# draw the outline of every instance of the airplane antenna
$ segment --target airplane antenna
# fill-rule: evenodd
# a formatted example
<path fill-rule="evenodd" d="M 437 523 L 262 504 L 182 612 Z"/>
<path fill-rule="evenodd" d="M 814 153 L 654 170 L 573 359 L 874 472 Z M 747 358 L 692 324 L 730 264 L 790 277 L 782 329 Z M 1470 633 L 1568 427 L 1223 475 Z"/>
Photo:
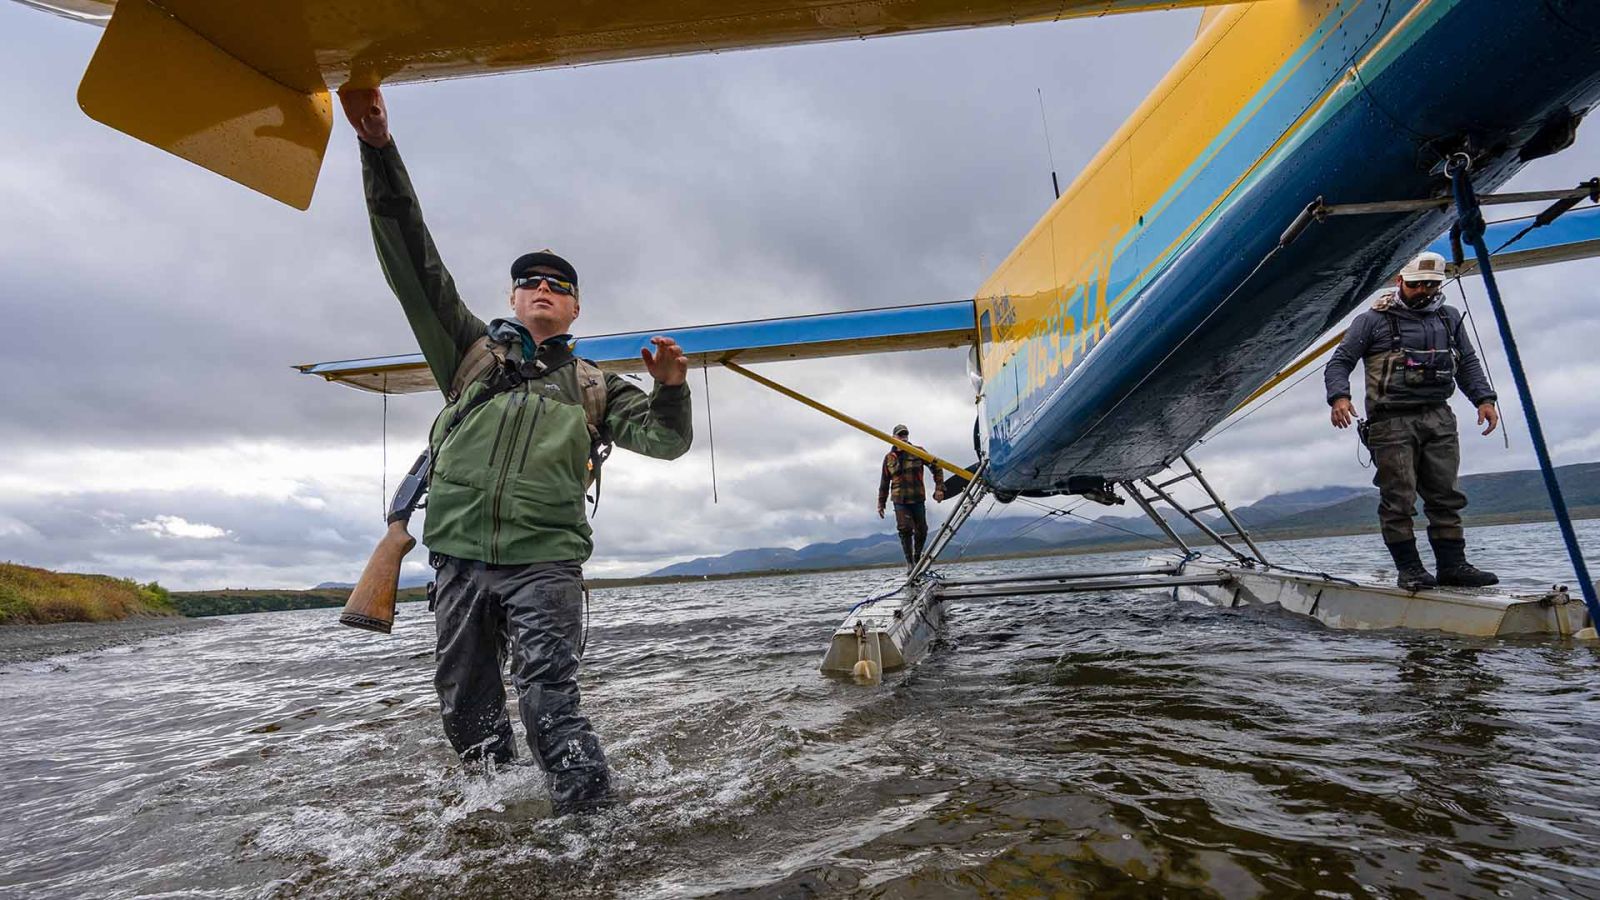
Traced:
<path fill-rule="evenodd" d="M 1038 97 L 1041 113 L 1041 118 L 1044 128 L 1044 133 L 1047 149 L 1047 154 L 1050 162 L 1052 183 L 1055 198 L 1059 200 L 1060 194 L 1059 183 L 1055 165 L 1048 126 L 1048 122 L 1042 98 L 1042 88 L 1036 88 L 1036 93 Z"/>

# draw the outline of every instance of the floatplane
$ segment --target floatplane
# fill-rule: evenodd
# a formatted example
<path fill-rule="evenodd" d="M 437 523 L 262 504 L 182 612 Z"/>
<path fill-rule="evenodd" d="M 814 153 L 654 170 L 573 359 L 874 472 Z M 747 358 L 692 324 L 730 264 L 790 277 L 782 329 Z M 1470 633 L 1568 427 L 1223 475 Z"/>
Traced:
<path fill-rule="evenodd" d="M 1554 478 L 1494 272 L 1600 255 L 1600 199 L 1600 181 L 1543 192 L 1492 193 L 1531 162 L 1566 149 L 1600 93 L 1600 4 L 1589 0 L 1261 0 L 1239 3 L 1114 0 L 842 0 L 723 0 L 702 6 L 652 0 L 587 7 L 522 0 L 484 0 L 466 14 L 449 4 L 417 4 L 401 12 L 366 0 L 305 0 L 280 4 L 179 0 L 20 0 L 107 27 L 78 95 L 91 117 L 289 204 L 308 205 L 332 124 L 328 88 L 711 51 L 1183 7 L 1205 7 L 1193 45 L 969 300 L 584 337 L 577 352 L 614 372 L 632 372 L 650 335 L 672 333 L 697 365 L 722 366 L 929 460 L 950 473 L 958 504 L 898 591 L 857 604 L 834 635 L 822 669 L 874 676 L 916 661 L 941 625 L 947 601 L 988 596 L 1152 589 L 1223 606 L 1274 603 L 1336 627 L 1437 629 L 1475 635 L 1592 633 L 1600 610 Z M 1289 569 L 1270 561 L 1186 454 L 1205 434 L 1332 347 L 1323 337 L 1417 253 L 1432 246 L 1457 262 L 1457 276 L 1483 276 L 1579 584 L 1533 595 L 1437 590 L 1417 593 Z M 965 468 L 924 452 L 749 369 L 762 362 L 966 346 L 975 385 L 977 463 Z M 1133 569 L 966 578 L 943 576 L 935 566 L 954 535 L 985 498 L 1078 496 L 1109 505 L 1131 500 L 1172 544 L 1176 554 Z M 364 390 L 397 393 L 437 389 L 418 354 L 301 365 L 301 371 Z M 1537 217 L 1486 224 L 1483 205 L 1549 203 Z M 1206 503 L 1186 505 L 1175 492 L 1182 481 L 1198 488 Z M 1190 545 L 1196 533 L 1221 553 L 1210 560 Z"/>

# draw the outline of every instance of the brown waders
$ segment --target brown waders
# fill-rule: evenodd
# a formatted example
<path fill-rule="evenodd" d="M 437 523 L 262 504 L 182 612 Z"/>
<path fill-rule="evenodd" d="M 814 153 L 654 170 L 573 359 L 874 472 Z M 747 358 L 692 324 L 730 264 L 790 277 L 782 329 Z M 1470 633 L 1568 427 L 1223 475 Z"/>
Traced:
<path fill-rule="evenodd" d="M 1377 413 L 1368 424 L 1367 439 L 1376 469 L 1374 481 L 1380 492 L 1379 514 L 1383 537 L 1395 561 L 1400 585 L 1412 589 L 1440 586 L 1483 587 L 1497 583 L 1498 578 L 1467 563 L 1461 513 L 1468 501 L 1459 488 L 1459 440 L 1455 416 L 1446 404 L 1438 404 L 1412 410 Z M 1427 533 L 1436 559 L 1437 578 L 1428 573 L 1418 554 L 1413 528 L 1416 499 L 1420 493 L 1428 523 Z"/>
<path fill-rule="evenodd" d="M 1460 450 L 1456 419 L 1448 406 L 1441 404 L 1412 411 L 1376 413 L 1368 424 L 1367 439 L 1376 470 L 1373 482 L 1380 492 L 1379 515 L 1384 541 L 1390 544 L 1414 540 L 1413 519 L 1419 493 L 1429 522 L 1427 530 L 1431 542 L 1463 540 L 1461 511 L 1467 504 L 1467 497 L 1459 490 L 1458 477 Z"/>
<path fill-rule="evenodd" d="M 898 534 L 907 564 L 913 564 L 920 558 L 925 544 L 928 530 L 925 510 L 926 504 L 922 501 L 911 503 L 901 503 L 897 502 L 893 504 Z"/>
<path fill-rule="evenodd" d="M 436 554 L 437 576 L 431 596 L 437 630 L 435 683 L 447 738 L 465 763 L 507 764 L 517 756 L 502 678 L 508 659 L 527 741 L 545 773 L 554 809 L 557 815 L 603 806 L 611 797 L 606 759 L 589 720 L 579 713 L 578 676 L 583 625 L 582 569 L 576 561 L 498 566 Z"/>

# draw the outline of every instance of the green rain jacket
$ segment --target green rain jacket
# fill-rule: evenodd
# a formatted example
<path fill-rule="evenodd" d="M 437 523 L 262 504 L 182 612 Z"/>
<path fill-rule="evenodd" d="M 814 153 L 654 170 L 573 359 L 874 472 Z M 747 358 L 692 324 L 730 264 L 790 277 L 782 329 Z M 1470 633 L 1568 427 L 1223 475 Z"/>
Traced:
<path fill-rule="evenodd" d="M 435 456 L 423 540 L 431 551 L 494 564 L 517 564 L 588 559 L 594 545 L 583 502 L 592 443 L 575 365 L 564 365 L 484 402 L 445 436 L 453 409 L 489 387 L 485 379 L 463 387 L 459 396 L 449 396 L 457 371 L 472 345 L 487 334 L 505 344 L 508 359 L 519 360 L 534 349 L 525 329 L 513 320 L 496 320 L 488 326 L 464 305 L 427 229 L 410 180 L 393 142 L 381 149 L 361 143 L 365 189 L 375 245 L 387 279 L 402 306 L 436 382 L 449 401 L 429 435 Z M 607 373 L 604 434 L 618 446 L 656 458 L 673 459 L 688 451 L 692 438 L 690 395 L 687 385 L 659 386 L 648 395 L 621 377 Z"/>

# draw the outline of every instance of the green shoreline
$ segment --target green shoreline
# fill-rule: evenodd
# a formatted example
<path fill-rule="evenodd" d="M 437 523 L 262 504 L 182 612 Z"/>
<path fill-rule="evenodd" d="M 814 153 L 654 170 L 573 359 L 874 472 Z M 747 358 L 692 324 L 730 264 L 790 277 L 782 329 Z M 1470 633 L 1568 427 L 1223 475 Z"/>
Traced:
<path fill-rule="evenodd" d="M 63 573 L 7 562 L 0 562 L 0 625 L 41 625 L 74 622 L 111 622 L 137 618 L 173 617 L 180 614 L 169 592 L 157 583 L 140 584 L 131 580 L 96 574 Z"/>
<path fill-rule="evenodd" d="M 173 592 L 172 597 L 179 611 L 186 616 L 205 616 L 342 606 L 349 594 L 347 589 L 296 590 L 240 590 Z M 708 575 L 650 576 L 586 579 L 589 587 L 597 590 L 688 583 L 698 583 L 879 569 L 897 571 L 903 568 L 897 562 L 867 565 L 776 569 Z M 974 562 L 1162 549 L 1169 545 L 1157 540 L 1129 537 L 1066 546 L 1049 550 L 965 557 L 960 562 Z M 1277 541 L 1378 534 L 1376 527 L 1366 528 L 1295 529 L 1282 531 L 1264 530 L 1251 533 L 1257 541 Z M 1466 518 L 1467 528 L 1555 521 L 1551 516 L 1520 513 Z M 398 592 L 397 602 L 425 600 L 425 588 L 417 587 Z M 1572 509 L 1574 519 L 1600 519 L 1600 506 L 1589 506 Z"/>
<path fill-rule="evenodd" d="M 0 563 L 0 629 L 72 622 L 111 623 L 332 607 L 344 605 L 349 589 L 273 590 L 229 590 L 168 592 L 156 583 L 142 584 L 109 576 L 61 573 L 9 563 Z M 899 571 L 897 562 L 865 565 L 773 569 L 709 575 L 648 576 L 588 579 L 589 586 L 597 590 L 872 570 Z M 974 562 L 1163 549 L 1168 545 L 1153 538 L 1111 537 L 1106 540 L 1083 542 L 1050 549 L 965 557 L 960 562 Z M 1252 535 L 1262 542 L 1378 534 L 1375 526 L 1260 530 Z M 1468 527 L 1551 522 L 1551 516 L 1528 512 L 1467 517 Z M 1600 504 L 1573 508 L 1574 519 L 1600 519 Z M 398 592 L 398 602 L 425 600 L 425 588 L 417 587 Z"/>

